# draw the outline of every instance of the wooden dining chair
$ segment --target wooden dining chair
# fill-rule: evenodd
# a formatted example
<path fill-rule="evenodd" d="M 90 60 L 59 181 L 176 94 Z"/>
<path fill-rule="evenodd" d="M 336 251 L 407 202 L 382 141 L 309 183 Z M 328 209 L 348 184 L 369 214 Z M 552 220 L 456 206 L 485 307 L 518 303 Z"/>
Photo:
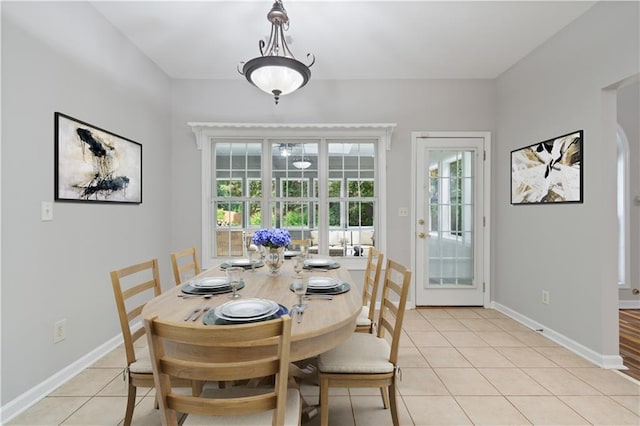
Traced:
<path fill-rule="evenodd" d="M 216 231 L 216 255 L 220 257 L 225 256 L 244 256 L 244 231 L 223 229 Z"/>
<path fill-rule="evenodd" d="M 299 240 L 291 240 L 287 247 L 288 247 L 289 250 L 297 250 L 301 256 L 306 258 L 309 253 L 309 251 L 310 241 L 308 240 L 301 239 Z"/>
<path fill-rule="evenodd" d="M 372 246 L 368 251 L 368 257 L 366 266 L 362 293 L 363 297 L 362 302 L 362 310 L 356 321 L 356 332 L 362 332 L 369 333 L 374 332 L 374 324 L 375 306 L 379 285 L 381 271 L 384 258 L 384 254 Z"/>
<path fill-rule="evenodd" d="M 412 272 L 402 265 L 389 259 L 387 263 L 381 298 L 381 303 L 378 321 L 377 334 L 365 333 L 354 333 L 342 344 L 318 357 L 318 366 L 320 389 L 320 398 L 321 426 L 328 426 L 328 417 L 329 413 L 328 400 L 329 387 L 369 388 L 374 387 L 380 388 L 384 409 L 391 407 L 391 415 L 394 426 L 399 426 L 396 397 L 396 385 L 398 352 L 404 314 Z M 391 334 L 391 345 L 385 338 L 385 331 Z"/>
<path fill-rule="evenodd" d="M 157 258 L 148 261 L 112 271 L 111 278 L 118 315 L 122 331 L 127 364 L 125 371 L 128 384 L 128 394 L 124 425 L 130 426 L 135 404 L 137 387 L 154 388 L 153 373 L 147 347 L 134 347 L 134 343 L 146 334 L 144 327 L 140 325 L 134 329 L 135 325 L 139 323 L 142 310 L 147 301 L 161 294 L 161 289 Z M 133 298 L 133 307 L 130 303 Z"/>
<path fill-rule="evenodd" d="M 196 247 L 192 247 L 185 250 L 174 252 L 170 254 L 171 262 L 176 286 L 180 284 L 193 276 L 198 275 L 201 271 L 200 265 L 198 259 L 198 252 Z"/>
<path fill-rule="evenodd" d="M 291 240 L 289 246 L 299 246 L 297 247 L 303 246 L 308 247 L 309 245 L 309 240 Z"/>
<path fill-rule="evenodd" d="M 162 424 L 166 426 L 178 425 L 179 412 L 186 414 L 183 425 L 287 425 L 299 425 L 301 420 L 301 398 L 298 389 L 288 387 L 288 375 L 291 338 L 291 319 L 287 314 L 276 320 L 246 324 L 195 327 L 179 323 L 163 322 L 156 317 L 144 319 L 155 380 Z M 176 392 L 172 387 L 171 380 L 176 378 L 217 382 L 222 381 L 243 381 L 274 376 L 275 380 L 271 382 L 263 381 L 264 386 L 257 387 L 237 386 L 218 389 L 206 386 L 199 397 Z M 278 342 L 277 350 L 265 350 L 264 345 L 273 345 Z M 171 351 L 164 351 L 171 344 Z"/>

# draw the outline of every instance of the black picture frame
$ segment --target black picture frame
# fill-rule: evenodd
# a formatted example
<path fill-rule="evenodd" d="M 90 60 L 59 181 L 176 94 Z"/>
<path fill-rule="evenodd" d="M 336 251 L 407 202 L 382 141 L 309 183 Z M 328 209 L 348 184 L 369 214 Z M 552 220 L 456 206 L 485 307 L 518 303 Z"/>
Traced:
<path fill-rule="evenodd" d="M 142 204 L 142 144 L 59 112 L 54 112 L 55 151 L 54 178 L 54 201 L 78 202 Z"/>
<path fill-rule="evenodd" d="M 511 151 L 511 205 L 575 203 L 583 203 L 583 130 L 578 130 L 573 132 Z"/>

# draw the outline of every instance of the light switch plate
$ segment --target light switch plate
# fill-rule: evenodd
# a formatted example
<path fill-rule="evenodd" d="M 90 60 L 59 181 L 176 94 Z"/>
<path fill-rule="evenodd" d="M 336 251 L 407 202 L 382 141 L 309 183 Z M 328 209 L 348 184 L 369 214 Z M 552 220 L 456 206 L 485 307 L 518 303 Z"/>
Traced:
<path fill-rule="evenodd" d="M 404 217 L 408 216 L 408 208 L 404 207 L 400 207 L 399 210 L 399 216 Z"/>
<path fill-rule="evenodd" d="M 42 201 L 41 204 L 41 220 L 44 221 L 52 221 L 53 219 L 53 203 L 48 201 Z"/>

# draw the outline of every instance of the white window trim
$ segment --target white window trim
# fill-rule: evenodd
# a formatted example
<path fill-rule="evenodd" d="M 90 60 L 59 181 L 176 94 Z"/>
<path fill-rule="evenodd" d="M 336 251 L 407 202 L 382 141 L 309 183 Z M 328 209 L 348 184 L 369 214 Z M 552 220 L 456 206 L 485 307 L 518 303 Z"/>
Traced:
<path fill-rule="evenodd" d="M 195 134 L 197 147 L 201 152 L 201 185 L 202 191 L 201 198 L 202 222 L 201 229 L 202 241 L 201 246 L 202 266 L 207 267 L 213 266 L 217 261 L 212 255 L 210 248 L 212 210 L 210 201 L 212 192 L 211 146 L 213 138 L 244 138 L 251 137 L 269 139 L 280 137 L 307 137 L 340 138 L 367 137 L 379 139 L 376 169 L 378 179 L 381 183 L 378 194 L 378 229 L 376 235 L 376 247 L 386 253 L 386 242 L 387 224 L 385 207 L 387 198 L 386 153 L 391 147 L 391 136 L 396 124 L 390 123 L 252 123 L 187 122 Z M 364 270 L 366 263 L 366 259 L 345 258 L 340 262 L 347 268 L 353 270 Z M 323 190 L 325 176 L 320 172 L 319 190 Z M 323 144 L 319 149 L 326 149 Z M 322 170 L 322 163 L 318 170 Z"/>

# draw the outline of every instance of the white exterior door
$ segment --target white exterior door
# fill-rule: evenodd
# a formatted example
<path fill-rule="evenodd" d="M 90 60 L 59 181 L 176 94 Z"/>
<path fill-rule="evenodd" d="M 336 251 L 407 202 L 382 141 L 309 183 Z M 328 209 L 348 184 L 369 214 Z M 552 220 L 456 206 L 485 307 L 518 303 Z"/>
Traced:
<path fill-rule="evenodd" d="M 486 306 L 489 301 L 486 285 L 485 268 L 488 264 L 485 252 L 485 202 L 485 164 L 485 156 L 487 137 L 442 137 L 420 136 L 414 134 L 415 166 L 415 201 L 414 216 L 415 292 L 416 306 Z"/>

